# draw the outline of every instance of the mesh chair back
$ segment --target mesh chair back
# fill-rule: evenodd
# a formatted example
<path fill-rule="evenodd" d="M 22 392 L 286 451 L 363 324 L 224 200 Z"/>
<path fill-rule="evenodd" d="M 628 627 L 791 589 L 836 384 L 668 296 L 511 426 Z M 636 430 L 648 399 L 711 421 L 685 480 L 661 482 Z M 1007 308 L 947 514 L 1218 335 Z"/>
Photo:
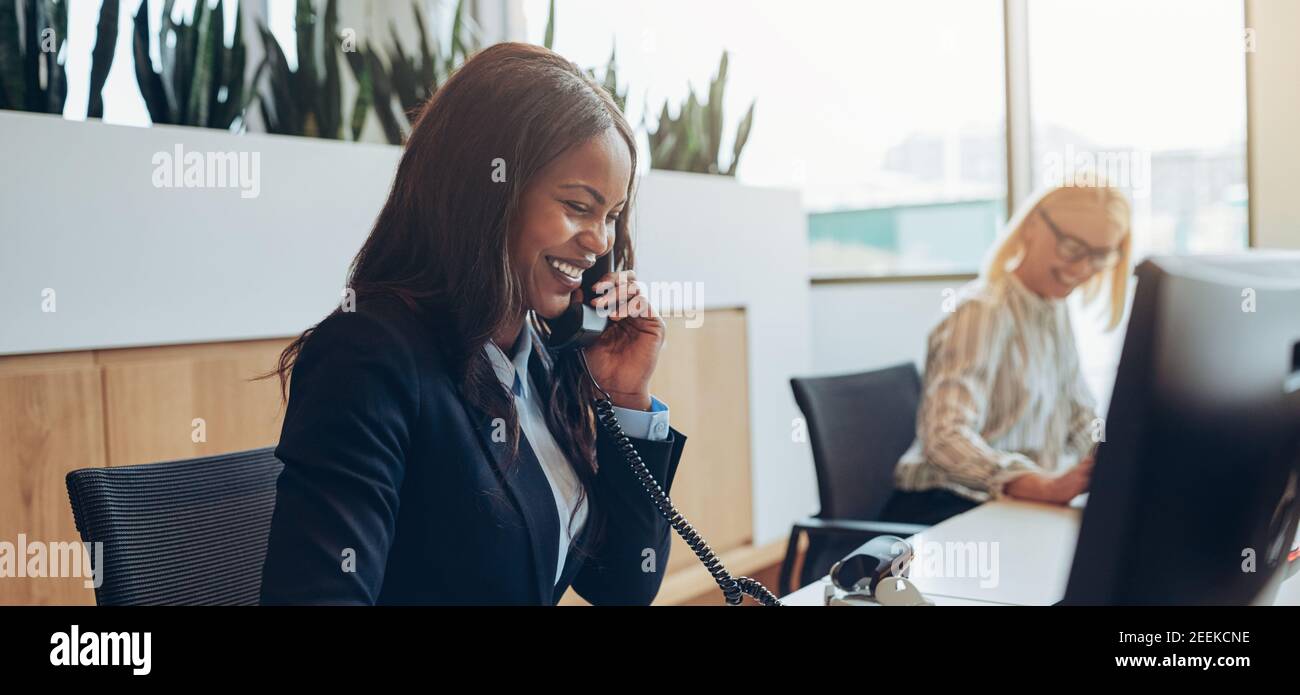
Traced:
<path fill-rule="evenodd" d="M 255 605 L 259 600 L 262 569 L 276 497 L 276 480 L 283 466 L 274 456 L 273 447 L 180 461 L 119 467 L 79 469 L 68 473 L 66 481 L 75 523 L 84 544 L 103 543 L 102 582 L 95 592 L 98 605 L 182 604 L 187 605 Z"/>

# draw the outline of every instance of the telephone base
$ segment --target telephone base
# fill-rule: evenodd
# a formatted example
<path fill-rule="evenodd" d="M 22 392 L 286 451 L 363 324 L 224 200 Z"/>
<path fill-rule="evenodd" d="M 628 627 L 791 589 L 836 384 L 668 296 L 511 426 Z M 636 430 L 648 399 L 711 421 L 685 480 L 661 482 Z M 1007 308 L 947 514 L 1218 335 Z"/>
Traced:
<path fill-rule="evenodd" d="M 823 598 L 825 606 L 871 606 L 894 605 L 933 606 L 934 602 L 925 597 L 915 586 L 900 576 L 892 581 L 888 579 L 882 581 L 877 589 L 879 597 L 873 595 L 867 590 L 844 591 L 831 584 L 825 585 Z"/>

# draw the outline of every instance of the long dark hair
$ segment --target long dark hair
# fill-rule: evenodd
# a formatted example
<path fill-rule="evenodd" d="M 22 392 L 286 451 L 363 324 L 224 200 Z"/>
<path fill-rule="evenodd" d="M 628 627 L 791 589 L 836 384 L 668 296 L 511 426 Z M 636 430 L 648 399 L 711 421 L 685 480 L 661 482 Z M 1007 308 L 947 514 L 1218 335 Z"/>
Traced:
<path fill-rule="evenodd" d="M 545 48 L 520 42 L 493 45 L 467 60 L 420 110 L 400 161 L 392 189 L 368 237 L 351 264 L 348 284 L 358 304 L 376 295 L 396 297 L 428 320 L 463 398 L 489 416 L 505 419 L 513 451 L 518 452 L 519 426 L 512 396 L 499 382 L 483 349 L 492 336 L 526 310 L 523 290 L 510 261 L 510 230 L 526 187 L 543 167 L 566 151 L 614 127 L 628 145 L 633 171 L 627 194 L 629 201 L 616 220 L 615 267 L 630 268 L 634 257 L 627 228 L 635 184 L 636 150 L 633 132 L 609 94 L 572 62 Z M 555 356 L 546 418 L 552 434 L 573 463 L 586 495 L 590 493 L 596 470 L 593 391 L 572 351 Z M 280 355 L 277 370 L 284 398 L 293 364 L 315 327 L 291 342 Z M 506 181 L 493 181 L 501 159 L 505 163 Z M 546 325 L 534 321 L 534 328 L 545 337 Z"/>

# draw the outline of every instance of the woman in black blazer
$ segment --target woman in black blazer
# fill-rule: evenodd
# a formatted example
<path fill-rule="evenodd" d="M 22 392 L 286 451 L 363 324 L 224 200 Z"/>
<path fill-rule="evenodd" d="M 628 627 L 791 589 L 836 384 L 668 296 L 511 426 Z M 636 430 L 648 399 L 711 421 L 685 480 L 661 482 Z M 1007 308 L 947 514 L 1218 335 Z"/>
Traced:
<path fill-rule="evenodd" d="M 595 604 L 649 604 L 658 590 L 669 552 L 670 531 L 609 436 L 597 426 L 591 404 L 595 392 L 574 351 L 548 351 L 546 319 L 558 316 L 579 296 L 578 275 L 611 251 L 619 269 L 633 265 L 628 223 L 637 164 L 633 133 L 609 95 L 568 61 L 540 47 L 500 43 L 471 58 L 422 109 L 403 153 L 389 198 L 353 264 L 342 306 L 284 350 L 278 372 L 283 383 L 292 374 L 284 423 L 276 455 L 283 461 L 262 581 L 262 603 L 367 604 L 555 604 L 569 586 Z M 597 307 L 610 312 L 611 326 L 586 353 L 592 375 L 608 394 L 650 473 L 668 490 L 686 438 L 667 427 L 667 409 L 649 395 L 648 384 L 664 339 L 664 327 L 626 269 L 597 284 Z"/>

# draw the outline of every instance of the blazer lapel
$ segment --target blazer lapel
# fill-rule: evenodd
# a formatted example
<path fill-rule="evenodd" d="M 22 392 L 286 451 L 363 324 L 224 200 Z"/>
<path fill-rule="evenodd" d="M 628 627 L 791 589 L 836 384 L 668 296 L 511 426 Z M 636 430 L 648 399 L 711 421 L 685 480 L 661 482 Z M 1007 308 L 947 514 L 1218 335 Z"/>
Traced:
<path fill-rule="evenodd" d="M 504 487 L 524 520 L 531 545 L 534 578 L 539 602 L 550 602 L 554 589 L 555 570 L 558 560 L 559 521 L 554 497 L 536 456 L 521 431 L 518 457 L 511 463 L 509 441 L 495 441 L 501 438 L 499 428 L 493 426 L 492 419 L 469 404 L 462 402 L 477 432 L 480 442 Z"/>
<path fill-rule="evenodd" d="M 538 334 L 532 328 L 526 321 L 525 330 L 529 331 L 530 338 L 533 342 L 529 363 L 529 369 L 530 375 L 538 389 L 538 394 L 544 407 L 550 407 L 546 401 L 549 397 L 551 382 L 551 375 L 554 368 L 554 357 Z"/>
<path fill-rule="evenodd" d="M 588 508 L 587 522 L 582 527 L 569 550 L 559 581 L 555 584 L 551 598 L 552 605 L 558 603 L 570 586 L 584 563 L 577 548 L 585 547 L 590 537 L 595 521 L 597 512 L 594 500 L 588 497 L 586 501 Z M 540 336 L 526 324 L 534 342 L 529 367 L 530 374 L 539 391 L 538 395 L 544 408 L 549 407 L 548 401 L 556 356 L 549 350 Z"/>
<path fill-rule="evenodd" d="M 570 586 L 585 563 L 583 559 L 579 557 L 579 548 L 585 548 L 589 542 L 590 536 L 592 532 L 594 515 L 594 502 L 588 499 L 589 509 L 588 521 L 580 531 L 566 557 L 566 561 L 561 576 L 554 589 L 552 600 L 553 605 L 558 603 Z"/>

